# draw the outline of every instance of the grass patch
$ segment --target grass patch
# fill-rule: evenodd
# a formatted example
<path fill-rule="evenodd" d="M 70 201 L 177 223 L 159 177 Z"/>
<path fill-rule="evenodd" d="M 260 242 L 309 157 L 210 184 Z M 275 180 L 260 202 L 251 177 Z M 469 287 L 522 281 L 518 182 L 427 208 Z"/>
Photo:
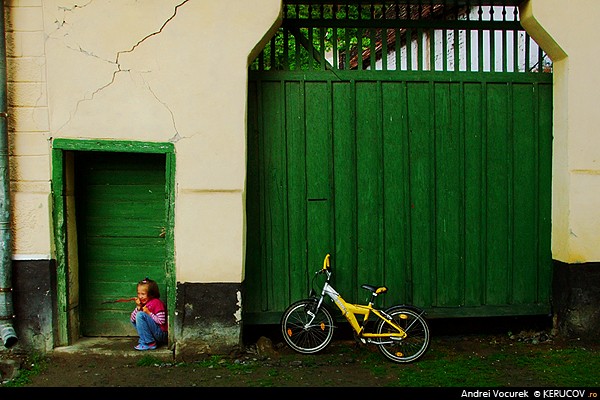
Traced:
<path fill-rule="evenodd" d="M 250 373 L 254 371 L 257 365 L 253 364 L 250 364 L 242 362 L 233 362 L 221 356 L 217 355 L 213 355 L 205 360 L 195 362 L 193 365 L 202 368 L 222 368 L 226 369 L 231 372 L 238 373 Z"/>
<path fill-rule="evenodd" d="M 28 359 L 19 371 L 17 377 L 5 383 L 4 384 L 0 383 L 0 387 L 23 387 L 31 382 L 31 377 L 35 376 L 39 374 L 44 371 L 47 367 L 47 358 L 40 354 L 32 354 Z"/>
<path fill-rule="evenodd" d="M 157 366 L 163 364 L 163 361 L 162 361 L 155 357 L 150 355 L 145 355 L 137 361 L 136 365 L 141 367 L 146 366 Z"/>
<path fill-rule="evenodd" d="M 582 387 L 596 387 L 600 386 L 600 375 L 596 372 L 600 370 L 600 358 L 596 352 L 591 352 L 584 348 L 575 348 L 571 349 L 552 349 L 541 352 L 537 352 L 534 357 L 529 357 L 525 360 L 519 360 L 524 364 L 532 371 L 536 372 L 540 380 L 544 385 L 551 386 Z"/>

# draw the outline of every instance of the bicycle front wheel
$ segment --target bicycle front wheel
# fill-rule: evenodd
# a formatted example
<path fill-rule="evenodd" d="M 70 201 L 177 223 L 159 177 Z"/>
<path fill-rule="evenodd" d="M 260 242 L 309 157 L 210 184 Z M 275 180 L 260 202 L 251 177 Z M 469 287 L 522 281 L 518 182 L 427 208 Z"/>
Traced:
<path fill-rule="evenodd" d="M 403 329 L 407 335 L 405 338 L 382 338 L 378 348 L 383 355 L 394 362 L 403 363 L 407 363 L 412 362 L 423 356 L 429 346 L 430 338 L 430 333 L 428 325 L 426 321 L 421 315 L 411 308 L 404 306 L 396 306 L 384 311 L 391 317 L 392 321 Z M 394 328 L 383 320 L 379 320 L 376 329 L 377 333 L 382 334 L 395 332 Z"/>
<path fill-rule="evenodd" d="M 321 351 L 327 347 L 332 340 L 334 329 L 334 322 L 330 312 L 322 305 L 317 311 L 317 299 L 305 299 L 296 302 L 289 306 L 284 313 L 281 320 L 281 328 L 284 339 L 288 346 L 297 352 L 304 354 L 312 354 Z"/>

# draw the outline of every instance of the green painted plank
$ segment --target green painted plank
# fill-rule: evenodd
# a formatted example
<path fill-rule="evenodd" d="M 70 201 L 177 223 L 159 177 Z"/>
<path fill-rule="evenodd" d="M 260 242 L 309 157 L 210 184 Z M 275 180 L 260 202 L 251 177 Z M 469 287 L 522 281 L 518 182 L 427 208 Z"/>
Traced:
<path fill-rule="evenodd" d="M 118 285 L 122 285 L 135 293 L 135 287 L 137 282 L 147 277 L 157 281 L 161 280 L 164 274 L 164 261 L 160 260 L 145 260 L 143 261 L 123 260 L 117 263 L 103 259 L 88 263 L 95 273 L 95 279 L 99 279 L 103 282 L 113 282 Z"/>
<path fill-rule="evenodd" d="M 411 212 L 410 216 L 411 236 L 411 272 L 413 287 L 412 300 L 416 305 L 427 307 L 433 304 L 432 292 L 433 282 L 431 277 L 435 277 L 434 240 L 433 234 L 434 190 L 433 184 L 434 168 L 434 142 L 432 122 L 430 117 L 432 113 L 431 90 L 429 83 L 407 83 L 407 116 L 409 135 L 410 159 L 410 202 Z"/>
<path fill-rule="evenodd" d="M 462 304 L 464 270 L 462 252 L 463 233 L 462 226 L 462 159 L 461 132 L 460 128 L 461 102 L 457 84 L 445 83 L 436 83 L 434 87 L 435 159 L 435 225 L 436 291 L 435 305 L 458 306 Z"/>
<path fill-rule="evenodd" d="M 174 153 L 174 143 L 137 142 L 113 140 L 66 139 L 58 138 L 53 140 L 52 145 L 54 149 L 66 150 L 83 151 L 121 152 L 154 153 Z"/>
<path fill-rule="evenodd" d="M 310 71 L 309 75 L 306 71 L 272 71 L 249 71 L 250 79 L 260 79 L 264 81 L 290 81 L 294 80 L 301 81 L 309 80 L 314 81 L 383 81 L 415 83 L 438 81 L 474 83 L 537 83 L 552 84 L 552 74 L 499 72 L 461 72 L 458 78 L 456 72 L 430 71 L 398 71 L 394 70 L 386 71 L 353 70 L 349 71 L 343 70 L 336 70 L 334 75 L 329 71 Z"/>
<path fill-rule="evenodd" d="M 382 130 L 381 115 L 381 98 L 378 84 L 369 82 L 356 82 L 356 148 L 357 190 L 356 194 L 357 208 L 357 242 L 358 248 L 356 269 L 358 284 L 366 284 L 379 285 L 383 283 L 383 248 L 382 244 L 383 218 L 383 180 L 382 176 L 383 168 Z"/>
<path fill-rule="evenodd" d="M 267 309 L 274 307 L 278 309 L 282 307 L 285 301 L 282 297 L 282 288 L 287 292 L 288 288 L 279 286 L 288 280 L 288 269 L 283 267 L 287 265 L 288 256 L 287 193 L 287 183 L 286 179 L 287 169 L 286 152 L 282 151 L 287 145 L 285 138 L 285 117 L 282 112 L 284 97 L 281 83 L 266 82 L 262 86 L 262 107 L 273 112 L 263 113 L 262 124 L 262 149 L 260 155 L 262 160 L 261 167 L 262 178 L 261 193 L 263 203 L 261 211 L 264 240 L 263 268 L 262 275 L 265 279 L 263 282 Z"/>
<path fill-rule="evenodd" d="M 406 116 L 405 85 L 401 82 L 391 82 L 382 84 L 383 161 L 384 237 L 383 236 L 385 285 L 390 289 L 384 300 L 384 304 L 408 303 L 410 285 L 408 285 L 409 251 L 410 240 L 409 233 L 409 221 L 410 203 L 407 183 L 409 174 L 408 149 L 408 136 L 405 127 Z"/>
<path fill-rule="evenodd" d="M 356 227 L 357 211 L 355 198 L 357 189 L 356 150 L 356 133 L 354 120 L 356 111 L 355 92 L 353 82 L 334 82 L 332 87 L 333 109 L 333 140 L 331 158 L 334 163 L 334 185 L 335 189 L 334 206 L 335 246 L 330 250 L 337 288 L 344 294 L 344 298 L 349 301 L 355 301 L 359 285 L 356 279 L 354 268 L 357 257 L 357 231 Z"/>
<path fill-rule="evenodd" d="M 332 198 L 331 188 L 332 180 L 330 170 L 330 163 L 332 162 L 330 125 L 331 111 L 329 87 L 325 82 L 305 82 L 305 99 L 306 165 L 307 234 L 307 266 L 313 271 L 321 265 L 325 254 L 331 251 L 333 228 L 330 221 Z"/>
<path fill-rule="evenodd" d="M 253 293 L 245 296 L 243 300 L 244 304 L 243 309 L 262 310 L 261 303 L 262 295 L 254 295 L 254 293 L 261 293 L 261 262 L 262 258 L 261 235 L 262 228 L 260 224 L 261 219 L 260 210 L 261 199 L 260 194 L 260 138 L 261 108 L 259 103 L 260 87 L 260 81 L 248 81 L 247 144 L 247 164 L 246 217 L 247 230 L 246 239 L 246 259 L 243 284 L 247 287 L 254 288 Z"/>
<path fill-rule="evenodd" d="M 512 267 L 512 261 L 509 242 L 512 228 L 509 222 L 511 217 L 508 193 L 511 179 L 511 157 L 512 147 L 508 140 L 510 131 L 508 110 L 509 102 L 507 85 L 491 84 L 487 88 L 487 143 L 486 210 L 486 220 L 487 232 L 486 236 L 487 252 L 486 304 L 494 305 L 505 304 L 510 301 L 509 274 Z"/>
<path fill-rule="evenodd" d="M 85 232 L 88 236 L 113 237 L 126 237 L 130 236 L 137 237 L 164 237 L 166 233 L 165 221 L 156 218 L 151 220 L 144 220 L 140 218 L 131 218 L 127 219 L 121 218 L 97 218 L 91 219 L 87 221 Z"/>
<path fill-rule="evenodd" d="M 289 269 L 289 275 L 282 287 L 281 298 L 285 301 L 291 302 L 300 298 L 306 297 L 309 292 L 309 279 L 315 271 L 314 265 L 307 265 L 307 221 L 307 205 L 305 189 L 307 185 L 306 168 L 306 144 L 305 101 L 311 101 L 311 99 L 305 99 L 305 89 L 302 83 L 288 81 L 285 85 L 286 101 L 286 113 L 287 169 L 288 199 L 289 239 L 288 259 L 286 265 Z M 285 292 L 289 285 L 289 291 Z"/>
<path fill-rule="evenodd" d="M 539 152 L 538 147 L 537 120 L 537 99 L 532 96 L 531 85 L 513 85 L 513 104 L 519 104 L 512 109 L 513 127 L 513 149 L 514 153 L 513 160 L 514 169 L 512 205 L 514 209 L 513 216 L 514 233 L 512 237 L 513 243 L 513 285 L 512 302 L 517 303 L 523 303 L 534 302 L 537 298 L 538 275 L 537 268 L 538 259 L 537 252 L 531 250 L 537 247 L 538 238 L 537 215 L 539 207 L 538 202 L 538 176 L 537 172 Z"/>
<path fill-rule="evenodd" d="M 136 184 L 126 185 L 121 182 L 117 184 L 86 185 L 86 192 L 94 199 L 97 197 L 107 197 L 114 201 L 122 201 L 126 200 L 131 201 L 152 201 L 165 198 L 165 190 L 164 181 L 153 179 L 153 182 L 162 182 L 157 184 Z"/>
<path fill-rule="evenodd" d="M 484 222 L 484 212 L 486 203 L 484 174 L 486 169 L 485 158 L 486 133 L 483 127 L 483 123 L 485 116 L 485 100 L 483 96 L 482 84 L 468 83 L 464 85 L 464 109 L 469 111 L 464 113 L 464 143 L 465 148 L 464 163 L 464 249 L 464 262 L 465 284 L 464 302 L 466 306 L 477 306 L 484 303 L 485 269 L 486 228 Z"/>
<path fill-rule="evenodd" d="M 97 332 L 102 332 L 106 336 L 137 336 L 137 333 L 130 321 L 130 312 L 110 310 L 94 310 L 94 319 L 89 319 L 82 327 L 82 336 L 97 336 Z"/>

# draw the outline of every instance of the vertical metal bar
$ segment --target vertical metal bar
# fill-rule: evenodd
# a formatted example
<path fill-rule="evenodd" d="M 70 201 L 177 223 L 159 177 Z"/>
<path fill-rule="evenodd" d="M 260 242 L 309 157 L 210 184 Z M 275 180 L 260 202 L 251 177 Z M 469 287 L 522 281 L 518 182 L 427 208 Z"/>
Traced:
<path fill-rule="evenodd" d="M 325 28 L 321 26 L 320 28 L 319 26 L 319 42 L 320 47 L 319 52 L 321 57 L 320 58 L 320 66 L 322 70 L 326 70 L 326 58 L 325 37 Z"/>
<path fill-rule="evenodd" d="M 313 32 L 315 28 L 311 26 L 307 28 L 308 30 L 308 40 L 309 46 L 308 65 L 307 67 L 309 71 L 315 68 L 314 39 L 314 34 Z M 308 6 L 308 19 L 311 20 L 312 18 L 313 7 L 311 3 Z"/>
<path fill-rule="evenodd" d="M 472 69 L 472 57 L 473 57 L 471 49 L 472 43 L 471 41 L 473 32 L 471 29 L 465 31 L 465 55 L 466 71 L 471 73 Z M 467 21 L 471 21 L 471 5 L 469 1 L 467 1 L 467 8 L 466 17 Z"/>
<path fill-rule="evenodd" d="M 259 55 L 258 60 L 258 70 L 260 71 L 264 71 L 265 69 L 264 56 L 265 58 L 265 49 L 263 49 Z"/>
<path fill-rule="evenodd" d="M 490 32 L 489 38 L 490 56 L 490 72 L 495 72 L 496 70 L 495 61 L 496 63 L 496 59 L 495 36 L 495 30 L 492 29 L 488 32 Z M 489 12 L 490 17 L 490 21 L 494 21 L 494 11 L 493 6 L 489 6 L 490 11 Z"/>
<path fill-rule="evenodd" d="M 362 56 L 363 52 L 363 32 L 362 28 L 358 28 L 357 31 L 357 70 L 362 70 L 363 68 L 363 60 Z M 362 5 L 358 4 L 357 8 L 358 12 L 358 19 L 362 21 Z"/>
<path fill-rule="evenodd" d="M 531 40 L 528 34 L 526 32 L 525 35 L 525 41 L 524 45 L 525 49 L 525 70 L 526 72 L 530 72 L 531 67 L 530 60 L 531 55 L 530 54 L 530 50 Z"/>
<path fill-rule="evenodd" d="M 454 30 L 454 64 L 453 71 L 457 73 L 460 69 L 460 32 L 456 27 Z M 459 9 L 457 6 L 455 10 L 455 14 L 454 18 L 456 22 L 459 20 Z"/>
<path fill-rule="evenodd" d="M 289 34 L 288 30 L 284 28 L 283 30 L 282 28 L 283 40 L 283 55 L 282 66 L 284 70 L 289 70 L 289 62 L 288 58 L 289 54 Z"/>
<path fill-rule="evenodd" d="M 429 32 L 429 50 L 430 54 L 429 59 L 430 67 L 430 71 L 435 71 L 436 69 L 435 61 L 436 53 L 436 31 L 439 31 L 434 28 L 430 28 Z M 431 9 L 431 13 L 433 10 L 433 0 L 430 5 Z M 445 31 L 441 30 L 442 40 L 443 41 L 444 32 Z M 444 57 L 442 53 L 441 58 L 443 64 Z M 441 51 L 443 52 L 443 48 Z"/>
<path fill-rule="evenodd" d="M 408 28 L 406 31 L 406 44 L 407 66 L 407 71 L 411 71 L 413 70 L 412 65 L 412 49 L 413 45 L 412 34 L 412 28 Z"/>
<path fill-rule="evenodd" d="M 351 48 L 352 50 L 350 35 L 349 29 L 347 26 L 345 29 L 345 46 L 346 50 L 345 55 L 345 60 L 346 60 L 344 69 L 348 70 L 351 69 Z M 346 4 L 346 15 L 345 17 L 347 21 L 349 18 L 349 6 L 350 5 Z"/>
<path fill-rule="evenodd" d="M 443 29 L 442 32 L 442 71 L 445 71 L 444 72 L 448 70 L 449 53 L 448 52 L 449 32 L 447 29 Z"/>
<path fill-rule="evenodd" d="M 512 31 L 513 33 L 513 72 L 520 72 L 519 69 L 519 53 L 520 55 L 518 41 L 519 35 L 519 31 L 516 29 Z M 516 21 L 519 19 L 518 14 L 518 7 L 514 6 L 513 7 L 513 20 Z"/>
<path fill-rule="evenodd" d="M 331 28 L 332 30 L 331 42 L 332 46 L 332 64 L 335 69 L 339 69 L 338 48 L 338 29 L 335 25 Z M 331 10 L 332 14 L 332 18 L 334 21 L 337 20 L 337 10 L 336 5 L 332 5 L 332 9 Z"/>
<path fill-rule="evenodd" d="M 294 70 L 301 70 L 300 60 L 301 58 L 300 56 L 301 48 L 300 44 L 298 40 L 295 36 L 291 35 L 294 43 L 294 48 L 295 52 L 294 57 L 295 58 L 294 63 Z M 295 16 L 298 20 L 299 19 L 300 13 L 300 9 L 298 4 L 295 4 L 294 7 L 295 12 Z M 301 29 L 298 29 L 297 32 L 301 32 Z"/>
<path fill-rule="evenodd" d="M 423 69 L 423 52 L 424 54 L 423 45 L 423 29 L 418 27 L 417 32 L 417 48 L 416 46 L 417 52 L 417 71 L 422 71 Z"/>
<path fill-rule="evenodd" d="M 275 53 L 276 51 L 276 43 L 275 39 L 276 35 L 272 37 L 270 43 L 270 69 L 272 70 L 276 69 Z"/>
<path fill-rule="evenodd" d="M 478 56 L 477 54 L 478 60 L 478 72 L 483 72 L 485 52 L 484 51 L 484 32 L 482 29 L 478 29 Z M 480 2 L 478 10 L 479 17 L 479 21 L 483 21 L 483 11 L 481 1 Z"/>
<path fill-rule="evenodd" d="M 385 29 L 381 29 L 382 43 L 381 52 L 382 66 L 382 70 L 387 72 L 388 68 L 388 48 L 387 44 L 388 40 L 388 32 L 389 32 L 387 28 L 383 28 Z"/>
<path fill-rule="evenodd" d="M 381 54 L 382 68 L 381 66 L 382 71 L 388 71 L 388 50 L 387 46 L 388 38 L 388 31 L 387 27 L 380 29 L 381 35 Z M 384 3 L 382 6 L 382 19 L 385 20 L 387 12 L 388 6 Z"/>
<path fill-rule="evenodd" d="M 8 118 L 7 83 L 7 64 L 5 34 L 5 4 L 3 0 L 0 4 L 2 8 L 0 26 L 0 31 L 3 35 L 0 39 L 0 77 L 2 84 L 0 91 L 0 177 L 1 181 L 0 200 L 0 246 L 1 250 L 0 259 L 0 306 L 0 326 L 0 337 L 6 348 L 12 347 L 18 340 L 13 323 L 14 313 L 12 290 L 12 253 L 11 212 L 10 180 L 9 167 Z"/>
<path fill-rule="evenodd" d="M 503 70 L 504 72 L 508 72 L 509 68 L 508 51 L 508 32 L 507 30 L 503 30 L 503 52 L 502 50 L 503 56 Z M 504 4 L 502 11 L 503 18 L 501 19 L 506 22 L 506 7 Z"/>
<path fill-rule="evenodd" d="M 401 70 L 401 63 L 402 59 L 401 54 L 402 49 L 401 44 L 401 31 L 397 26 L 394 30 L 395 56 L 396 68 L 395 68 L 397 71 Z"/>
<path fill-rule="evenodd" d="M 376 68 L 376 44 L 377 40 L 376 35 L 376 29 L 374 28 L 370 28 L 370 64 L 371 70 L 375 70 Z"/>

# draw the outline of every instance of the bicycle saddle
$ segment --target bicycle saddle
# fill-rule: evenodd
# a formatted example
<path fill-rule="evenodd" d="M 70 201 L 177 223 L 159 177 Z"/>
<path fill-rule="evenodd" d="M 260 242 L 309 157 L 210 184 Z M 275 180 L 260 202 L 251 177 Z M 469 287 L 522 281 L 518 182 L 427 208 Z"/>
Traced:
<path fill-rule="evenodd" d="M 384 286 L 378 287 L 366 284 L 363 284 L 361 287 L 375 294 L 382 294 L 386 292 L 387 292 L 387 287 Z"/>

